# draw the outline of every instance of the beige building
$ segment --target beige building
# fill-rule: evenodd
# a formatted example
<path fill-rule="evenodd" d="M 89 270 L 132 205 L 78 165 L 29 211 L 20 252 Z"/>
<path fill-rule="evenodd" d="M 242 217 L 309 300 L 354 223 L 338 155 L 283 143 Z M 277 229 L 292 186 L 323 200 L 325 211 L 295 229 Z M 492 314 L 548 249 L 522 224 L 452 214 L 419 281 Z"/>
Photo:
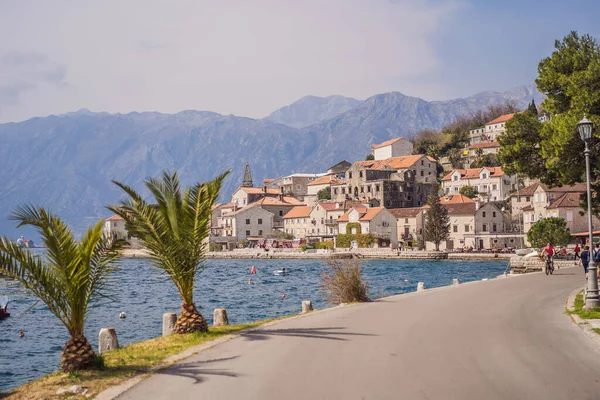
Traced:
<path fill-rule="evenodd" d="M 329 240 L 338 234 L 338 220 L 350 207 L 355 206 L 365 208 L 365 206 L 357 202 L 333 202 L 319 201 L 313 206 L 297 206 L 290 210 L 284 217 L 284 232 L 292 234 L 297 238 L 306 238 L 315 241 Z"/>
<path fill-rule="evenodd" d="M 387 247 L 391 244 L 392 248 L 397 248 L 398 243 L 397 224 L 396 217 L 383 207 L 375 207 L 369 208 L 356 206 L 351 208 L 338 219 L 338 231 L 343 234 L 347 233 L 356 234 L 370 234 L 378 238 L 377 247 Z M 354 223 L 360 224 L 360 229 L 349 225 Z"/>
<path fill-rule="evenodd" d="M 486 197 L 490 201 L 500 201 L 509 197 L 511 191 L 517 189 L 517 181 L 515 176 L 509 176 L 504 173 L 501 167 L 482 167 L 484 168 L 464 169 L 457 169 L 450 172 L 442 178 L 442 189 L 445 194 L 454 194 L 459 193 L 461 188 L 465 186 L 471 186 L 476 188 L 481 195 Z"/>
<path fill-rule="evenodd" d="M 396 217 L 397 227 L 398 241 L 401 247 L 408 247 L 423 248 L 423 239 L 424 213 L 424 207 L 413 207 L 409 208 L 399 208 L 387 210 Z"/>
<path fill-rule="evenodd" d="M 530 230 L 532 225 L 543 218 L 554 217 L 563 218 L 566 222 L 567 226 L 572 233 L 588 232 L 587 212 L 580 216 L 582 210 L 579 206 L 580 199 L 586 188 L 586 184 L 577 184 L 569 186 L 550 188 L 543 184 L 539 183 L 525 189 L 529 189 L 527 193 L 532 192 L 529 205 L 522 208 L 524 230 L 525 234 Z M 600 220 L 593 216 L 593 230 L 597 229 L 600 225 Z"/>
<path fill-rule="evenodd" d="M 305 197 L 308 193 L 308 186 L 310 183 L 323 176 L 325 174 L 318 174 L 297 173 L 282 178 L 281 187 L 285 195 L 294 197 L 299 200 L 303 202 Z"/>
<path fill-rule="evenodd" d="M 269 188 L 265 185 L 261 188 L 249 187 L 245 187 L 241 186 L 233 193 L 231 199 L 231 203 L 238 207 L 244 207 L 266 196 L 276 197 L 284 193 L 281 188 Z"/>
<path fill-rule="evenodd" d="M 304 198 L 304 202 L 307 204 L 315 204 L 319 198 L 317 196 L 319 191 L 329 188 L 331 190 L 332 185 L 337 185 L 342 184 L 343 180 L 339 178 L 334 174 L 329 174 L 314 180 L 307 185 L 307 194 Z"/>
<path fill-rule="evenodd" d="M 502 135 L 506 130 L 505 124 L 516 114 L 512 113 L 510 114 L 506 114 L 486 123 L 484 127 L 475 129 L 469 131 L 469 137 L 471 145 L 479 143 L 488 143 L 497 142 L 498 136 Z"/>
<path fill-rule="evenodd" d="M 372 145 L 371 147 L 373 156 L 375 160 L 383 160 L 388 159 L 393 157 L 406 156 L 411 155 L 413 151 L 413 144 L 408 140 L 404 138 L 400 137 L 398 138 L 392 139 L 379 144 Z"/>
<path fill-rule="evenodd" d="M 234 237 L 238 243 L 249 238 L 262 238 L 273 231 L 273 214 L 255 203 L 249 206 L 225 214 L 221 217 L 223 233 L 224 237 Z"/>

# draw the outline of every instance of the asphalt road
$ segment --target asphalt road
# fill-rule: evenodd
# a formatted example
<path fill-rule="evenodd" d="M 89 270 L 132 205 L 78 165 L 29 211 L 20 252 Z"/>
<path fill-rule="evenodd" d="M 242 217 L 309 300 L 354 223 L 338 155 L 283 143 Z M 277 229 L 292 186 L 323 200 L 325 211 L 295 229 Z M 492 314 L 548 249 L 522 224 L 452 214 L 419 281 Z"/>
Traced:
<path fill-rule="evenodd" d="M 593 343 L 564 313 L 566 296 L 584 283 L 583 273 L 579 268 L 557 270 L 554 276 L 535 274 L 520 277 L 506 278 L 389 298 L 378 302 L 338 308 L 283 322 L 256 332 L 250 332 L 191 357 L 159 374 L 153 375 L 119 397 L 125 399 L 444 399 L 600 399 L 600 354 Z"/>

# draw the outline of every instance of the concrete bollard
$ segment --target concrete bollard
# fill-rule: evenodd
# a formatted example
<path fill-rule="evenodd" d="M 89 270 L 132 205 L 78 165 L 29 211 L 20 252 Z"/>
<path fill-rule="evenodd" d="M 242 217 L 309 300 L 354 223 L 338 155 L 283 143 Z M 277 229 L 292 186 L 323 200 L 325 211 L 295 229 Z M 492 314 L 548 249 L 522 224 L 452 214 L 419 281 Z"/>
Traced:
<path fill-rule="evenodd" d="M 302 313 L 306 313 L 312 311 L 313 311 L 312 301 L 310 300 L 306 300 L 302 301 Z"/>
<path fill-rule="evenodd" d="M 174 332 L 177 319 L 177 314 L 173 312 L 168 312 L 163 314 L 163 321 L 162 334 L 163 336 L 167 336 L 173 333 Z"/>
<path fill-rule="evenodd" d="M 222 308 L 215 308 L 213 314 L 213 326 L 220 326 L 229 325 L 226 309 Z"/>
<path fill-rule="evenodd" d="M 425 287 L 424 282 L 418 282 L 417 288 L 417 292 L 422 291 L 426 290 L 425 289 Z"/>
<path fill-rule="evenodd" d="M 460 284 L 460 280 L 458 279 L 453 279 L 453 286 L 458 286 Z"/>
<path fill-rule="evenodd" d="M 119 348 L 119 346 L 116 332 L 114 328 L 102 328 L 99 333 L 98 353 L 101 354 L 107 351 Z"/>

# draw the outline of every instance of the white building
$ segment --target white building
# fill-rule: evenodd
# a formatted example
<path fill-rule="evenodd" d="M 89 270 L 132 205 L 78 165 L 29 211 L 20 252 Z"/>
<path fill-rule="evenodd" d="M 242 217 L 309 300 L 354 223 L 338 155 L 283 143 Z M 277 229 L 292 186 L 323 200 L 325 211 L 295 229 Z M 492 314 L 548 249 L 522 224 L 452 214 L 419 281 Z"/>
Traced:
<path fill-rule="evenodd" d="M 471 130 L 469 133 L 470 143 L 471 145 L 479 143 L 488 143 L 497 142 L 498 137 L 506 131 L 506 123 L 516 114 L 512 113 L 510 114 L 506 114 L 486 123 L 484 127 Z"/>
<path fill-rule="evenodd" d="M 273 231 L 273 220 L 274 214 L 264 209 L 257 204 L 252 205 L 224 214 L 221 218 L 221 226 L 224 237 L 235 237 L 238 242 L 252 238 L 262 238 Z"/>
<path fill-rule="evenodd" d="M 509 197 L 511 191 L 517 189 L 517 181 L 515 176 L 509 176 L 504 173 L 501 167 L 482 167 L 484 168 L 462 169 L 453 170 L 442 178 L 442 187 L 445 194 L 458 194 L 463 186 L 471 186 L 476 188 L 481 195 L 487 197 L 489 201 L 500 201 Z"/>
<path fill-rule="evenodd" d="M 371 146 L 373 156 L 375 160 L 383 160 L 394 157 L 405 156 L 411 155 L 413 151 L 413 144 L 408 140 L 404 138 L 400 137 L 398 138 L 392 139 L 379 144 L 375 144 Z"/>
<path fill-rule="evenodd" d="M 374 236 L 378 239 L 377 246 L 388 247 L 391 242 L 392 248 L 397 248 L 398 243 L 397 224 L 396 217 L 383 207 L 374 207 L 370 208 L 360 207 L 352 207 L 338 219 L 338 231 L 343 234 L 347 233 L 354 234 L 370 234 Z M 358 223 L 360 228 L 353 226 L 354 223 Z"/>
<path fill-rule="evenodd" d="M 125 227 L 125 222 L 123 218 L 118 215 L 114 215 L 109 218 L 105 220 L 104 227 L 103 229 L 105 234 L 113 240 L 127 240 L 129 235 Z"/>

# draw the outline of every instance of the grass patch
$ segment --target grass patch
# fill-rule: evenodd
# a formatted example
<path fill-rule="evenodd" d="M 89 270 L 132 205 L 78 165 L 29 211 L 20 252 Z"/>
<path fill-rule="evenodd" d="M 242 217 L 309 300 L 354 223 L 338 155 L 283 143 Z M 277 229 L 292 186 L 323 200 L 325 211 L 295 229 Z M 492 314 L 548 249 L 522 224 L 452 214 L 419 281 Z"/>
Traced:
<path fill-rule="evenodd" d="M 60 396 L 55 393 L 61 388 L 67 388 L 73 385 L 79 385 L 88 389 L 88 394 L 95 395 L 112 386 L 117 385 L 136 375 L 140 375 L 148 372 L 150 368 L 165 365 L 165 359 L 192 347 L 217 339 L 226 335 L 235 333 L 273 321 L 286 318 L 290 316 L 280 318 L 260 321 L 252 323 L 210 328 L 209 333 L 174 334 L 164 337 L 160 337 L 128 345 L 118 349 L 104 353 L 97 361 L 97 365 L 102 366 L 100 369 L 94 370 L 75 371 L 70 373 L 55 372 L 34 381 L 13 389 L 6 394 L 0 394 L 0 398 L 5 396 L 12 400 L 22 399 L 33 400 L 65 398 L 65 395 Z"/>
<path fill-rule="evenodd" d="M 584 309 L 584 305 L 583 292 L 579 292 L 575 297 L 574 306 L 573 310 L 567 310 L 567 314 L 574 314 L 578 316 L 583 319 L 600 319 L 600 308 L 593 309 L 587 310 Z"/>

